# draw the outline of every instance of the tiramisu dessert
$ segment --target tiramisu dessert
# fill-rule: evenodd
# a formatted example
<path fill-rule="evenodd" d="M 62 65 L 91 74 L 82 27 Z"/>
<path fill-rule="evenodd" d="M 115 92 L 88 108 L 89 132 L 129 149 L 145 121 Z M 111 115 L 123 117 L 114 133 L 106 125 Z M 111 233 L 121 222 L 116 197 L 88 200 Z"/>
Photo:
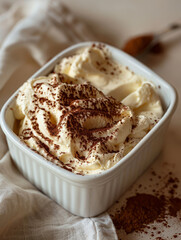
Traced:
<path fill-rule="evenodd" d="M 111 54 L 107 48 L 102 44 L 93 44 L 92 46 L 81 49 L 73 55 L 62 59 L 48 76 L 42 76 L 29 80 L 21 87 L 15 103 L 14 112 L 15 117 L 19 122 L 18 135 L 25 144 L 48 160 L 65 169 L 81 175 L 100 173 L 112 167 L 118 162 L 149 132 L 162 116 L 163 111 L 159 97 L 153 84 L 142 77 L 129 70 L 127 66 L 122 65 L 112 58 Z"/>

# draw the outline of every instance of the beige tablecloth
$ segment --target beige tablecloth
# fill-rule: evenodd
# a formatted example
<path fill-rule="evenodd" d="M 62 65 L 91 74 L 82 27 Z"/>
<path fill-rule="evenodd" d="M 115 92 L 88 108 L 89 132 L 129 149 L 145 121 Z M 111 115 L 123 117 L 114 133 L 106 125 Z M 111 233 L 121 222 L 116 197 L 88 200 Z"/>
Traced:
<path fill-rule="evenodd" d="M 0 10 L 0 94 L 1 98 L 0 105 L 2 106 L 6 99 L 31 75 L 42 65 L 59 52 L 66 47 L 77 42 L 94 39 L 89 30 L 70 13 L 69 10 L 62 6 L 59 0 L 48 1 L 1 1 Z M 0 228 L 0 239 L 18 240 L 23 239 L 29 240 L 42 239 L 58 239 L 56 240 L 78 239 L 82 240 L 89 239 L 97 239 L 101 240 L 106 239 L 118 239 L 110 216 L 106 213 L 94 218 L 83 218 L 73 215 L 65 210 L 40 192 L 19 173 L 15 167 L 10 157 L 4 136 L 0 128 Z"/>

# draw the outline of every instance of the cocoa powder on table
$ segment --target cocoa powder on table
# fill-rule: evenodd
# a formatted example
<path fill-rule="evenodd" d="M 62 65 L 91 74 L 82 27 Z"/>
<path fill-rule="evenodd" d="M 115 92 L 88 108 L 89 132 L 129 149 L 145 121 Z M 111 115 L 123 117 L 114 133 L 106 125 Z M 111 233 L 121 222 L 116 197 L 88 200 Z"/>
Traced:
<path fill-rule="evenodd" d="M 177 215 L 177 213 L 180 209 L 181 211 L 181 199 L 179 198 L 170 198 L 170 202 L 169 211 L 170 216 L 176 217 Z"/>
<path fill-rule="evenodd" d="M 153 194 L 140 193 L 140 192 L 126 199 L 126 205 L 117 210 L 115 214 L 111 216 L 114 224 L 117 230 L 123 229 L 127 234 L 134 232 L 142 232 L 146 233 L 146 229 L 151 227 L 147 226 L 155 221 L 163 224 L 163 227 L 170 227 L 167 221 L 167 216 L 175 217 L 177 216 L 177 212 L 181 210 L 181 198 L 174 196 L 176 195 L 176 191 L 178 187 L 179 182 L 178 178 L 172 176 L 174 175 L 170 171 L 167 176 L 162 177 L 158 175 L 153 170 L 152 175 L 154 177 L 158 177 L 159 180 L 165 181 L 164 187 L 157 189 L 152 189 Z M 181 232 L 173 236 L 173 238 L 181 237 Z M 142 185 L 140 184 L 137 190 L 141 191 Z M 162 239 L 160 236 L 155 239 Z M 161 233 L 161 231 L 157 231 L 157 234 Z M 153 230 L 156 230 L 156 227 L 153 227 Z M 152 233 L 153 237 L 155 235 Z M 152 181 L 152 178 L 149 179 Z"/>
<path fill-rule="evenodd" d="M 162 216 L 165 210 L 165 198 L 166 197 L 162 196 L 159 198 L 155 196 L 148 194 L 143 194 L 138 194 L 135 196 L 128 198 L 127 201 L 126 206 L 118 213 L 114 216 L 113 221 L 117 229 L 123 228 L 124 229 L 126 233 L 131 233 L 131 232 L 140 230 L 146 226 L 146 225 L 150 223 Z"/>

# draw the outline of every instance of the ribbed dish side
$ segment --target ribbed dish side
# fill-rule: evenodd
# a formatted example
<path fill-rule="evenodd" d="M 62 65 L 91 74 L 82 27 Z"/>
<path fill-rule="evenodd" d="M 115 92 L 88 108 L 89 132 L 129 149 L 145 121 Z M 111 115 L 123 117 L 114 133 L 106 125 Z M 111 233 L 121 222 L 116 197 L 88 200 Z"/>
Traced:
<path fill-rule="evenodd" d="M 41 165 L 18 148 L 11 140 L 7 139 L 7 140 L 11 155 L 16 164 L 17 168 L 21 171 L 25 178 L 26 178 L 39 189 L 66 209 L 74 214 L 86 217 L 89 217 L 91 213 L 90 213 L 91 189 L 86 187 L 75 186 L 67 182 L 53 174 L 50 170 Z"/>
<path fill-rule="evenodd" d="M 22 152 L 15 144 L 8 140 L 8 143 L 11 155 L 13 158 L 18 168 L 28 180 L 29 180 L 39 189 L 66 209 L 74 214 L 86 217 L 94 216 L 106 210 L 110 206 L 114 203 L 114 202 L 119 196 L 123 189 L 127 188 L 126 179 L 123 182 L 122 180 L 124 176 L 120 175 L 112 179 L 111 181 L 99 186 L 95 186 L 94 188 L 89 188 L 86 186 L 82 187 L 75 186 L 54 175 L 53 173 L 49 172 L 49 169 L 45 169 L 25 153 Z M 118 185 L 120 190 L 118 192 Z"/>

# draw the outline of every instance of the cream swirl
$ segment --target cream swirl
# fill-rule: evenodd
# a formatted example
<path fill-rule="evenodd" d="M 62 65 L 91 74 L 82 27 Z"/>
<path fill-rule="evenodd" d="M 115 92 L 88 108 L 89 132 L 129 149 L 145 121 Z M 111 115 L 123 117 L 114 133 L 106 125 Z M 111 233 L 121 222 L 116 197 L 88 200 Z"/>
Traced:
<path fill-rule="evenodd" d="M 22 140 L 32 149 L 36 151 L 49 160 L 64 168 L 79 174 L 88 174 L 97 173 L 109 168 L 118 162 L 124 156 L 124 145 L 128 136 L 131 132 L 133 123 L 133 114 L 130 108 L 110 97 L 106 97 L 103 93 L 88 83 L 80 84 L 71 83 L 71 78 L 65 75 L 52 74 L 47 77 L 40 77 L 25 83 L 20 90 L 16 103 L 15 114 L 17 119 L 21 120 L 19 135 Z"/>
<path fill-rule="evenodd" d="M 93 44 L 91 47 L 81 49 L 73 55 L 63 59 L 55 66 L 54 71 L 48 76 L 44 76 L 28 81 L 22 86 L 18 95 L 14 109 L 15 118 L 20 120 L 20 125 L 18 135 L 29 147 L 43 156 L 48 160 L 66 169 L 78 174 L 95 174 L 110 168 L 116 164 L 123 157 L 150 131 L 163 115 L 163 111 L 160 99 L 155 85 L 132 71 L 126 66 L 122 65 L 115 61 L 106 47 L 102 44 Z"/>

